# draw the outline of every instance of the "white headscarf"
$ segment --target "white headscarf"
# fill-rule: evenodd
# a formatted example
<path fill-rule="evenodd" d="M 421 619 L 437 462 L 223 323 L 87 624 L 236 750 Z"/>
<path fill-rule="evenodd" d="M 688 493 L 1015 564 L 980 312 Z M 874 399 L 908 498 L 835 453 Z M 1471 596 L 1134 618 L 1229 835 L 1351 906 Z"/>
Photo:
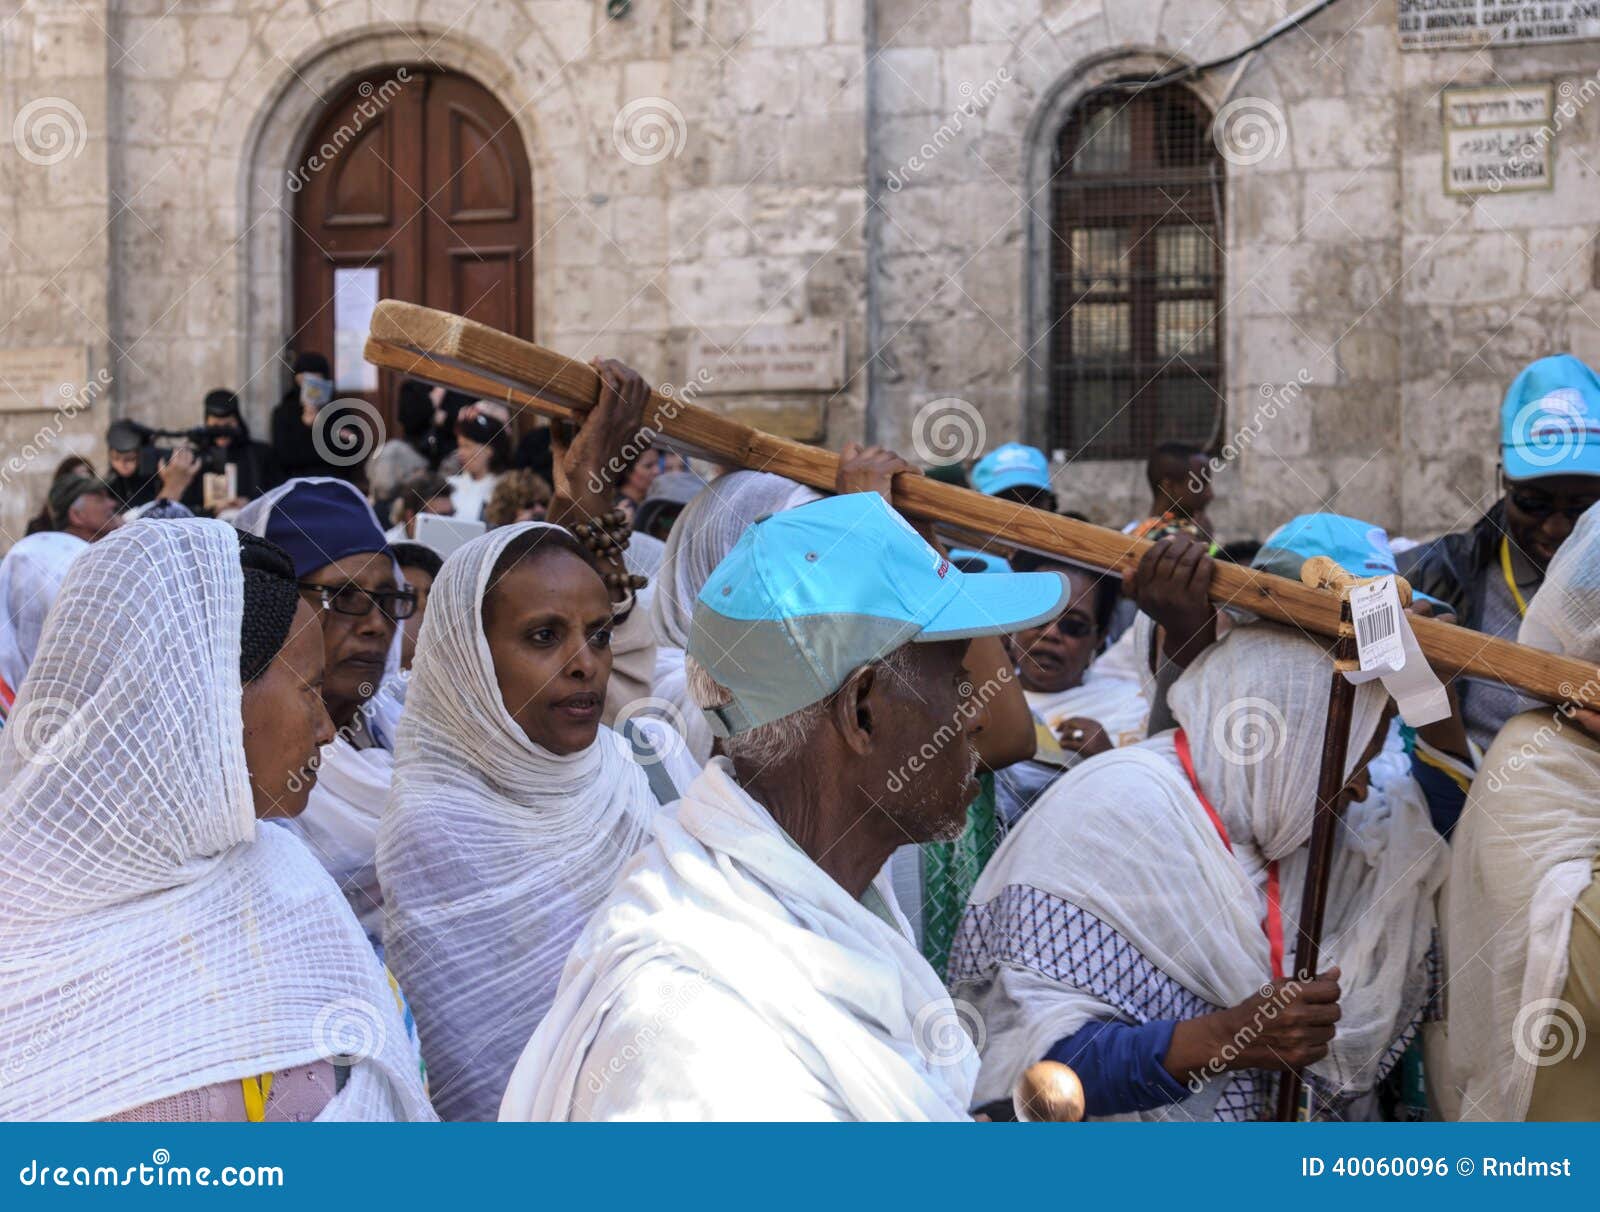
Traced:
<path fill-rule="evenodd" d="M 0 677 L 14 693 L 20 688 L 40 640 L 44 622 L 72 562 L 90 546 L 83 539 L 63 532 L 45 532 L 25 537 L 13 546 L 0 563 Z"/>
<path fill-rule="evenodd" d="M 725 473 L 699 492 L 680 514 L 669 533 L 663 558 L 656 575 L 650 610 L 657 640 L 653 696 L 662 702 L 656 713 L 684 735 L 692 755 L 701 764 L 708 760 L 714 740 L 701 710 L 687 692 L 684 659 L 696 598 L 717 565 L 727 556 L 747 528 L 761 517 L 785 511 L 821 498 L 814 490 L 775 474 L 742 470 Z"/>
<path fill-rule="evenodd" d="M 74 564 L 51 615 L 38 653 L 0 745 L 0 1119 L 98 1119 L 206 1085 L 350 1054 L 360 1056 L 349 1081 L 320 1119 L 432 1119 L 415 1056 L 388 982 L 339 892 L 298 839 L 257 823 L 244 753 L 239 664 L 244 585 L 236 533 L 221 521 L 144 522 L 104 538 Z"/>
<path fill-rule="evenodd" d="M 1461 1119 L 1518 1120 L 1525 1119 L 1539 1067 L 1561 1060 L 1583 1036 L 1573 1008 L 1559 1000 L 1567 979 L 1573 906 L 1592 881 L 1592 862 L 1600 844 L 1600 747 L 1551 710 L 1539 709 L 1511 717 L 1484 756 L 1453 839 L 1453 862 L 1442 905 L 1446 965 L 1448 1080 Z M 1600 662 L 1600 505 L 1589 509 L 1556 554 L 1522 624 L 1518 641 L 1591 663 Z"/>
<path fill-rule="evenodd" d="M 319 752 L 319 777 L 304 813 L 284 825 L 304 841 L 343 890 L 355 914 L 371 936 L 378 934 L 381 923 L 381 895 L 374 860 L 377 833 L 393 773 L 393 747 L 405 698 L 406 677 L 400 667 L 403 642 L 402 626 L 397 625 L 379 685 L 360 711 L 376 745 L 358 749 L 342 731 Z M 303 484 L 336 484 L 349 491 L 369 513 L 375 531 L 384 531 L 359 488 L 335 477 L 299 477 L 246 504 L 235 521 L 237 528 L 265 539 L 277 502 Z M 404 579 L 397 562 L 394 571 L 397 585 Z"/>
<path fill-rule="evenodd" d="M 1233 848 L 1226 848 L 1177 760 L 1173 732 L 1088 760 L 1058 781 L 1005 840 L 976 885 L 951 956 L 952 990 L 975 1003 L 988 1028 L 977 1102 L 1004 1097 L 1022 1070 L 1091 1020 L 1133 1022 L 1188 1018 L 1241 1003 L 1272 977 L 1263 922 L 1267 863 L 1279 859 L 1282 917 L 1291 967 L 1332 667 L 1323 647 L 1268 623 L 1240 628 L 1204 653 L 1172 688 L 1172 707 L 1189 741 L 1198 782 L 1222 819 Z M 1365 1092 L 1398 1054 L 1393 1045 L 1417 1017 L 1426 991 L 1426 956 L 1432 931 L 1431 894 L 1442 875 L 1443 855 L 1420 800 L 1370 796 L 1348 812 L 1331 884 L 1323 957 L 1342 966 L 1343 1014 L 1330 1056 L 1312 1069 L 1323 1093 L 1346 1099 Z M 1250 1118 L 1261 1114 L 1264 1087 L 1246 1072 L 1223 1074 L 1177 1106 L 1142 1114 L 1147 1118 Z M 1386 700 L 1380 685 L 1357 687 L 1346 769 L 1354 768 L 1371 740 Z"/>
<path fill-rule="evenodd" d="M 533 743 L 505 709 L 483 623 L 483 604 L 495 564 L 509 543 L 528 531 L 557 528 L 531 523 L 495 529 L 450 555 L 435 581 L 414 659 L 388 811 L 379 834 L 378 868 L 385 901 L 384 951 L 414 1010 L 439 1111 L 446 1119 L 493 1119 L 516 1058 L 547 1009 L 572 942 L 641 842 L 658 804 L 625 739 L 603 726 L 593 745 L 577 754 L 558 756 Z"/>
<path fill-rule="evenodd" d="M 516 1066 L 501 1109 L 502 1119 L 546 1121 L 580 1117 L 601 1073 L 607 1079 L 605 1116 L 658 1119 L 666 1106 L 687 1105 L 706 1118 L 730 1118 L 755 1101 L 776 1118 L 804 1115 L 867 1120 L 965 1120 L 977 1061 L 945 989 L 916 948 L 883 872 L 859 902 L 817 866 L 735 781 L 727 759 L 715 759 L 685 793 L 676 811 L 657 816 L 655 835 L 575 946 L 562 978 L 560 994 Z M 589 1054 L 603 1019 L 649 1006 L 685 972 L 699 975 L 650 1022 L 650 1038 L 630 1042 L 636 1057 Z M 681 1018 L 676 1009 L 691 996 L 733 1004 L 711 1022 L 738 1022 L 753 1033 L 747 1038 L 693 1036 L 694 1014 Z M 812 1100 L 787 1087 L 760 1094 L 768 1058 L 795 1071 L 818 1093 Z"/>

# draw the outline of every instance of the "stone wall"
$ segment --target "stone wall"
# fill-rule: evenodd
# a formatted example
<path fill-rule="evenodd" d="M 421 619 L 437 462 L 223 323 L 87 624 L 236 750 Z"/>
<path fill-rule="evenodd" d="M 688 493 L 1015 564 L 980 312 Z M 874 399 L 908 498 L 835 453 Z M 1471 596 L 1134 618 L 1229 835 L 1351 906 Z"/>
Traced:
<path fill-rule="evenodd" d="M 209 386 L 239 386 L 257 423 L 283 386 L 278 352 L 288 333 L 287 174 L 324 99 L 357 72 L 423 58 L 476 77 L 514 113 L 534 166 L 536 336 L 574 356 L 621 355 L 662 381 L 685 382 L 687 337 L 697 330 L 834 318 L 845 322 L 849 382 L 841 393 L 709 398 L 790 433 L 824 425 L 830 445 L 867 435 L 914 451 L 919 408 L 955 396 L 978 409 L 987 445 L 1041 433 L 1045 316 L 1036 299 L 1044 182 L 1040 154 L 1076 95 L 1098 79 L 1205 60 L 1243 47 L 1288 11 L 1275 0 L 635 0 L 629 17 L 609 21 L 600 0 L 220 0 L 172 6 L 159 0 L 24 1 L 0 35 L 0 348 L 82 343 L 112 374 L 111 401 L 80 412 L 0 486 L 0 546 L 16 533 L 62 453 L 96 450 L 108 414 L 187 424 Z M 1194 84 L 1210 106 L 1249 101 L 1272 127 L 1273 153 L 1226 165 L 1226 438 L 1250 435 L 1218 480 L 1218 517 L 1228 535 L 1258 534 L 1293 511 L 1334 507 L 1416 534 L 1467 520 L 1493 486 L 1496 402 L 1521 363 L 1564 347 L 1598 359 L 1593 207 L 1600 118 L 1583 107 L 1557 135 L 1553 192 L 1459 200 L 1443 192 L 1439 89 L 1447 83 L 1592 78 L 1596 44 L 1401 54 L 1392 0 L 1370 7 L 1337 4 L 1259 53 Z M 1142 511 L 1142 475 L 1132 463 L 1078 462 L 1060 468 L 1063 502 L 1110 523 Z M 81 146 L 57 164 L 19 162 L 12 129 L 23 107 L 44 97 L 66 100 L 82 115 Z M 629 163 L 612 142 L 617 112 L 638 98 L 661 98 L 683 115 L 681 146 L 656 165 Z M 30 443 L 49 413 L 0 414 L 0 442 L 11 455 Z"/>

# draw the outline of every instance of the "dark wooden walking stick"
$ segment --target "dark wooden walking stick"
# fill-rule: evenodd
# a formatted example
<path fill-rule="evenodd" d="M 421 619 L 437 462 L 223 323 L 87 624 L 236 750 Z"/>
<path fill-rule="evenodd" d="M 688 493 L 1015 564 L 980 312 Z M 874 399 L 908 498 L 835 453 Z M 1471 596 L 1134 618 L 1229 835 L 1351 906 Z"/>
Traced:
<path fill-rule="evenodd" d="M 1344 787 L 1356 687 L 1344 674 L 1359 669 L 1358 651 L 1350 604 L 1350 590 L 1372 578 L 1356 578 L 1325 557 L 1317 557 L 1303 565 L 1301 577 L 1307 585 L 1340 593 L 1340 628 L 1334 646 L 1328 710 L 1322 749 L 1308 862 L 1297 929 L 1292 978 L 1303 983 L 1314 979 L 1320 962 L 1320 947 L 1332 867 L 1341 815 L 1340 797 Z M 1302 1118 L 1301 1095 L 1303 1083 L 1298 1071 L 1286 1071 L 1279 1084 L 1276 1120 L 1291 1123 Z M 1402 605 L 1410 603 L 1410 588 L 1403 578 L 1395 578 Z M 1307 1096 L 1304 1118 L 1309 1118 L 1311 1094 Z"/>

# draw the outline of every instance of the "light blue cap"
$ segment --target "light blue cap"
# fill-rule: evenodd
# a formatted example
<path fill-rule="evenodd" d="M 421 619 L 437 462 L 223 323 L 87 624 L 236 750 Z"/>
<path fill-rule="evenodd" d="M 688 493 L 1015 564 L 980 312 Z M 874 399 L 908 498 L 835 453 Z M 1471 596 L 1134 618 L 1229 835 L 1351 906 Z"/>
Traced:
<path fill-rule="evenodd" d="M 1510 385 L 1501 409 L 1502 464 L 1507 478 L 1514 481 L 1573 474 L 1600 476 L 1600 378 L 1584 363 L 1568 353 L 1538 359 L 1523 370 Z"/>
<path fill-rule="evenodd" d="M 910 642 L 931 642 L 1010 633 L 1054 619 L 1070 602 L 1070 585 L 1058 572 L 965 574 L 928 544 L 876 493 L 858 493 L 829 498 L 757 520 L 715 569 L 696 600 L 687 653 L 733 696 L 732 704 L 705 711 L 713 734 L 726 737 L 777 720 L 832 695 L 855 670 Z"/>
<path fill-rule="evenodd" d="M 1270 534 L 1252 561 L 1253 568 L 1298 581 L 1303 561 L 1316 556 L 1327 556 L 1347 571 L 1363 578 L 1397 574 L 1397 565 L 1387 532 L 1383 527 L 1334 513 L 1314 513 L 1297 516 Z M 1446 605 L 1437 599 L 1413 590 L 1415 596 L 1441 606 Z"/>
<path fill-rule="evenodd" d="M 1040 449 L 1017 443 L 1007 443 L 997 448 L 978 461 L 971 474 L 972 487 L 987 495 L 994 495 L 1014 487 L 1027 487 L 1048 490 L 1052 489 L 1047 458 Z"/>
<path fill-rule="evenodd" d="M 1011 573 L 1011 566 L 1005 558 L 997 554 L 970 549 L 952 548 L 949 553 L 951 561 L 959 568 L 970 573 Z"/>

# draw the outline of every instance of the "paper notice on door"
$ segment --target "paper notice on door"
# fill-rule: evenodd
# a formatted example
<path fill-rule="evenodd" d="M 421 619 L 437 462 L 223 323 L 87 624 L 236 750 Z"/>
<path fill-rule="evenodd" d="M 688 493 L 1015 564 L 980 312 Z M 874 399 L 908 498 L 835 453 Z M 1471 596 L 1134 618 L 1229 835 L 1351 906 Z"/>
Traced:
<path fill-rule="evenodd" d="M 372 314 L 379 297 L 379 270 L 374 267 L 336 268 L 334 275 L 334 364 L 335 390 L 341 392 L 365 392 L 377 390 L 379 370 L 365 360 L 363 353 L 369 330 Z"/>

